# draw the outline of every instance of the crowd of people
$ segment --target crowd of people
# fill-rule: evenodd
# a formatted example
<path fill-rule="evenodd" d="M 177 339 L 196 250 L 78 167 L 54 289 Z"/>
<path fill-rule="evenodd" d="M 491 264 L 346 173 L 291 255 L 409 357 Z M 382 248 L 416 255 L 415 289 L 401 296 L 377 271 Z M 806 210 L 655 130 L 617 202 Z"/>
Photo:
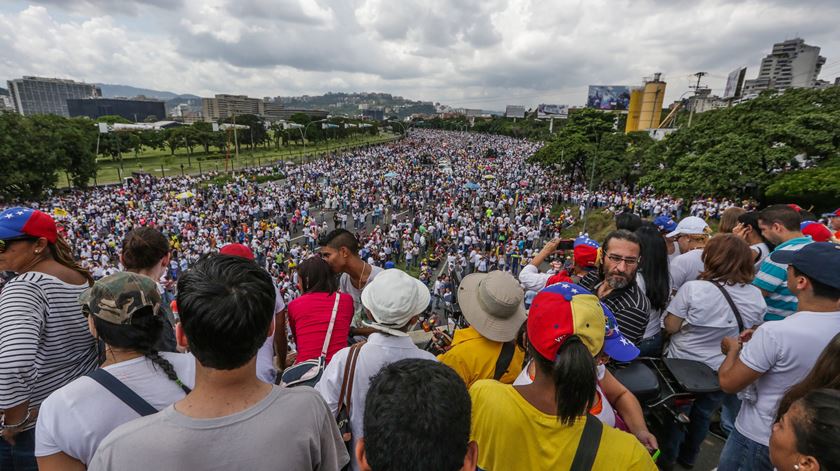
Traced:
<path fill-rule="evenodd" d="M 314 163 L 250 170 L 217 185 L 209 177 L 157 179 L 140 175 L 120 186 L 58 194 L 45 203 L 8 208 L 0 214 L 0 268 L 15 274 L 0 290 L 0 470 L 159 469 L 439 469 L 691 469 L 716 414 L 726 441 L 718 469 L 836 469 L 840 459 L 831 443 L 840 438 L 840 369 L 836 361 L 840 340 L 840 247 L 840 211 L 825 215 L 828 226 L 796 205 L 777 205 L 758 210 L 749 203 L 704 198 L 689 202 L 624 187 L 591 192 L 525 160 L 539 145 L 506 137 L 415 130 L 399 142 L 332 156 Z M 698 360 L 717 373 L 721 390 L 699 395 L 683 408 L 690 425 L 650 431 L 641 403 L 612 373 L 639 356 Z M 558 236 L 590 206 L 614 213 L 616 230 L 597 242 L 584 234 L 572 241 Z M 435 327 L 428 349 L 419 348 L 414 338 L 430 311 L 440 302 L 458 306 L 460 328 Z M 255 184 L 253 175 L 284 173 L 283 181 Z M 717 234 L 708 223 L 717 218 Z"/>

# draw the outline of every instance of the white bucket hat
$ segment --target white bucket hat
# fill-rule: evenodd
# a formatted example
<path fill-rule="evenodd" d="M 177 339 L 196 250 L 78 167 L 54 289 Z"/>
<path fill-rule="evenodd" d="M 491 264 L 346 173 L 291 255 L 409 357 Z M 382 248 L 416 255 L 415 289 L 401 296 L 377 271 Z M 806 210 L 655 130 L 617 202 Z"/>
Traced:
<path fill-rule="evenodd" d="M 675 230 L 666 235 L 667 238 L 671 238 L 680 235 L 699 235 L 707 233 L 709 226 L 703 219 L 695 216 L 688 216 L 680 221 Z"/>
<path fill-rule="evenodd" d="M 462 312 L 467 321 L 485 338 L 498 342 L 508 342 L 513 340 L 526 319 L 526 313 L 524 305 L 524 292 L 519 283 L 512 275 L 506 272 L 496 270 L 486 274 L 476 273 L 468 275 L 461 281 L 457 298 Z"/>
<path fill-rule="evenodd" d="M 395 336 L 409 336 L 406 332 L 400 331 L 413 317 L 423 312 L 429 305 L 431 296 L 427 287 L 417 279 L 398 269 L 387 269 L 378 274 L 364 289 L 361 294 L 362 305 L 369 310 L 374 318 L 374 322 L 363 321 L 364 325 Z"/>

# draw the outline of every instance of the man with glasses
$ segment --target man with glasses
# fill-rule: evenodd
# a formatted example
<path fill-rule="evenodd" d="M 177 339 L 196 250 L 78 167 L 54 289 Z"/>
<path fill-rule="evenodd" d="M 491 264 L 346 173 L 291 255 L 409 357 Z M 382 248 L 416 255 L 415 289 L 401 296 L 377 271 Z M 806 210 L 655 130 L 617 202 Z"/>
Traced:
<path fill-rule="evenodd" d="M 641 342 L 647 325 L 650 309 L 650 302 L 644 293 L 636 283 L 636 273 L 639 265 L 641 249 L 638 237 L 632 232 L 625 230 L 617 230 L 608 234 L 602 246 L 603 260 L 598 270 L 591 272 L 580 281 L 580 285 L 596 294 L 606 306 L 612 310 L 624 336 L 636 345 Z"/>

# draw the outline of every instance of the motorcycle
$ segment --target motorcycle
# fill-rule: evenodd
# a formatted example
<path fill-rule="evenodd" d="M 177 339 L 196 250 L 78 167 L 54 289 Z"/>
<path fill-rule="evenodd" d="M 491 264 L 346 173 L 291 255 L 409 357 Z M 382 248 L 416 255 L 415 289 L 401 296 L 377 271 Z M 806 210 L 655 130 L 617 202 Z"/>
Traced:
<path fill-rule="evenodd" d="M 635 395 L 642 407 L 648 427 L 655 436 L 661 437 L 671 423 L 675 423 L 685 431 L 690 419 L 683 410 L 692 404 L 697 394 L 708 393 L 719 391 L 720 387 L 716 372 L 704 363 L 698 361 L 685 359 L 640 357 L 628 364 L 609 366 L 613 376 Z"/>

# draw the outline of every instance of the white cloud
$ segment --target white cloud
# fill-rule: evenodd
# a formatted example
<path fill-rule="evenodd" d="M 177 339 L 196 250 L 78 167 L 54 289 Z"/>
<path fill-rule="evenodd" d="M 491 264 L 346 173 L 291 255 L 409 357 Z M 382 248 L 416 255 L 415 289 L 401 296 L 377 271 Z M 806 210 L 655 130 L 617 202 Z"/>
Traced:
<path fill-rule="evenodd" d="M 817 6 L 786 0 L 629 1 L 453 0 L 135 0 L 38 0 L 35 6 L 25 3 L 5 3 L 0 9 L 0 78 L 14 78 L 24 75 L 46 75 L 198 94 L 243 93 L 258 97 L 332 91 L 382 91 L 452 104 L 501 110 L 508 103 L 532 105 L 542 102 L 583 104 L 587 84 L 640 84 L 643 77 L 662 71 L 669 84 L 667 99 L 674 99 L 687 90 L 693 72 L 708 71 L 707 83 L 719 93 L 728 72 L 738 66 L 749 65 L 748 78 L 755 76 L 757 64 L 775 42 L 798 35 L 821 48 L 828 61 L 822 79 L 840 75 L 840 38 L 835 35 L 835 19 L 840 16 L 840 3 L 824 0 Z"/>

